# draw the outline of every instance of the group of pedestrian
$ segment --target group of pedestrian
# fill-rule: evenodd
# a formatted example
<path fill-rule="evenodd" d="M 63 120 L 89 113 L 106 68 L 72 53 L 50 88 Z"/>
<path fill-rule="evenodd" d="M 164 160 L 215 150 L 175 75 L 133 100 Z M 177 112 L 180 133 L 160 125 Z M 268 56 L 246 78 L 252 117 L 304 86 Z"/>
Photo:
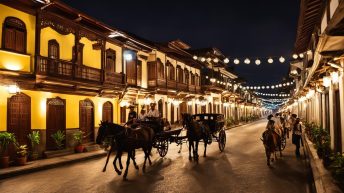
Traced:
<path fill-rule="evenodd" d="M 300 121 L 300 117 L 299 119 L 296 114 L 291 114 L 291 112 L 284 112 L 280 113 L 275 113 L 275 115 L 269 115 L 268 118 L 268 123 L 266 127 L 267 130 L 272 130 L 276 133 L 277 133 L 280 139 L 283 137 L 289 138 L 289 134 L 291 130 L 292 133 L 292 142 L 296 147 L 295 151 L 296 157 L 300 157 L 300 146 L 303 145 L 302 138 L 302 125 Z"/>

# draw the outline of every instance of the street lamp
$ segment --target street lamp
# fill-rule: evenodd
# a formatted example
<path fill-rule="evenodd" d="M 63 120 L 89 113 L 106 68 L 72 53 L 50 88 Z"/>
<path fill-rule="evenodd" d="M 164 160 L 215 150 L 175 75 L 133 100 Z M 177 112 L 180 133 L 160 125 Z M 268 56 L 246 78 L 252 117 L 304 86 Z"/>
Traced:
<path fill-rule="evenodd" d="M 9 94 L 16 94 L 20 92 L 20 88 L 15 84 L 13 85 L 9 85 L 7 89 Z"/>

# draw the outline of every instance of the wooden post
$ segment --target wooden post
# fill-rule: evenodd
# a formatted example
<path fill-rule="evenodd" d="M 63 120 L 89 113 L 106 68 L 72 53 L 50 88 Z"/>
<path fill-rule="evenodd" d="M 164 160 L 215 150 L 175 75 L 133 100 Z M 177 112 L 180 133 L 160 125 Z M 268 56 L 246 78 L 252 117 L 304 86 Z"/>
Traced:
<path fill-rule="evenodd" d="M 41 20 L 42 18 L 40 9 L 37 9 L 36 12 L 36 25 L 35 42 L 35 51 L 34 66 L 34 70 L 33 68 L 35 75 L 37 72 L 37 71 L 40 53 L 40 44 L 41 28 Z"/>

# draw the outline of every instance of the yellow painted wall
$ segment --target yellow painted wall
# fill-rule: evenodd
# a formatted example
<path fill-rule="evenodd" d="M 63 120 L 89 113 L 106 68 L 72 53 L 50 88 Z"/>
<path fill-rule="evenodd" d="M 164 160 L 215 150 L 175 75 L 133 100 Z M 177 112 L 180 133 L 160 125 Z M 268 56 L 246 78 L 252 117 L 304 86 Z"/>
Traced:
<path fill-rule="evenodd" d="M 107 42 L 106 41 L 106 45 L 105 48 L 107 49 L 111 49 L 115 51 L 116 51 L 116 66 L 115 68 L 118 73 L 122 72 L 122 49 L 121 47 L 111 43 Z"/>
<path fill-rule="evenodd" d="M 162 63 L 165 64 L 165 54 L 161 52 L 157 51 L 156 52 L 156 57 L 161 59 Z"/>
<path fill-rule="evenodd" d="M 59 44 L 60 50 L 60 59 L 70 61 L 72 60 L 73 51 L 73 47 L 75 43 L 75 37 L 72 33 L 65 35 L 60 34 L 51 28 L 47 27 L 41 30 L 41 32 L 40 55 L 48 57 L 48 41 L 51 40 L 55 39 Z"/>
<path fill-rule="evenodd" d="M 34 64 L 35 43 L 35 16 L 27 14 L 27 13 L 17 10 L 7 6 L 0 4 L 0 37 L 2 37 L 2 33 L 3 25 L 5 18 L 10 16 L 15 17 L 21 20 L 25 23 L 27 32 L 27 49 L 26 47 L 27 54 L 31 56 L 31 57 L 28 63 L 27 58 L 27 57 L 16 55 L 14 58 L 13 55 L 6 54 L 6 57 L 3 52 L 0 58 L 0 68 L 2 68 L 9 63 L 11 63 L 12 67 L 13 65 L 18 66 L 14 69 L 18 69 L 24 71 L 32 71 Z M 2 45 L 2 38 L 0 38 L 0 45 Z"/>
<path fill-rule="evenodd" d="M 83 64 L 87 66 L 99 69 L 101 69 L 101 50 L 94 50 L 92 46 L 94 43 L 98 43 L 95 41 L 91 41 L 84 37 L 80 39 L 80 43 L 84 44 L 83 51 Z"/>
<path fill-rule="evenodd" d="M 66 100 L 66 128 L 79 128 L 79 101 L 88 98 L 93 101 L 94 105 L 95 123 L 94 121 L 96 127 L 99 126 L 100 121 L 102 118 L 102 107 L 105 102 L 108 101 L 112 102 L 114 110 L 114 122 L 119 122 L 118 115 L 115 110 L 118 109 L 117 99 L 106 98 L 94 97 L 89 97 L 83 96 L 62 94 L 46 92 L 25 90 L 20 91 L 31 97 L 31 129 L 46 129 L 46 102 L 48 98 L 52 98 L 59 97 Z M 7 92 L 7 87 L 3 86 L 0 86 L 0 131 L 5 131 L 7 123 L 7 99 L 12 96 Z"/>
<path fill-rule="evenodd" d="M 31 57 L 28 55 L 20 54 L 13 52 L 2 50 L 0 50 L 0 69 L 3 69 L 17 71 L 21 71 L 30 72 L 31 70 Z"/>

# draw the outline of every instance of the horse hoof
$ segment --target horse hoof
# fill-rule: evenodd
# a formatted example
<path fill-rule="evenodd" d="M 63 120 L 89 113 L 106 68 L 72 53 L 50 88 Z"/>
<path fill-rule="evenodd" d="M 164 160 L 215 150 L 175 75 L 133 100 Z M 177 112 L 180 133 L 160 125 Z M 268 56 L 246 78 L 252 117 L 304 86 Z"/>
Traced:
<path fill-rule="evenodd" d="M 135 166 L 135 169 L 138 170 L 139 170 L 139 168 L 136 164 Z"/>
<path fill-rule="evenodd" d="M 192 159 L 191 155 L 189 158 L 189 161 L 193 160 Z"/>

